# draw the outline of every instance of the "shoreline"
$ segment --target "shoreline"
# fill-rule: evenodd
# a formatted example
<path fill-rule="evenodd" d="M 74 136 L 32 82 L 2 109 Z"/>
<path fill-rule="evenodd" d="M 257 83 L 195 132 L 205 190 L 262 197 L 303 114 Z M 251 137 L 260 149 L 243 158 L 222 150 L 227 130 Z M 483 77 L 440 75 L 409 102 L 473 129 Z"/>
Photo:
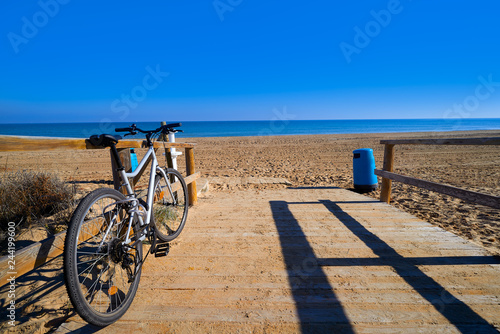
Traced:
<path fill-rule="evenodd" d="M 440 137 L 450 135 L 464 135 L 468 136 L 481 133 L 490 134 L 495 134 L 500 136 L 500 127 L 499 129 L 465 130 L 451 130 L 429 131 L 411 131 L 379 132 L 358 132 L 336 133 L 322 133 L 300 134 L 283 134 L 261 135 L 225 136 L 214 136 L 176 137 L 176 141 L 193 140 L 203 138 L 262 138 L 273 137 L 308 136 L 376 136 L 380 136 L 384 135 L 389 136 L 394 135 L 399 137 L 402 135 L 407 135 L 413 137 L 416 135 L 425 136 L 425 137 L 432 136 Z M 0 133 L 0 140 L 2 137 L 9 138 L 16 138 L 16 137 L 28 139 L 44 139 L 71 140 L 86 139 L 89 137 L 60 137 L 38 136 L 3 134 Z M 122 136 L 122 139 L 131 140 L 141 140 L 145 136 L 136 136 L 123 138 L 123 135 L 112 132 L 96 132 L 95 134 L 107 133 L 109 134 Z"/>
<path fill-rule="evenodd" d="M 467 137 L 478 134 L 492 134 L 500 136 L 500 129 L 494 129 L 492 130 L 477 130 L 427 131 L 403 132 L 390 132 L 342 133 L 312 134 L 279 134 L 255 136 L 247 135 L 249 136 L 220 136 L 186 137 L 176 137 L 176 141 L 181 140 L 188 140 L 220 138 L 220 139 L 243 138 L 263 138 L 305 136 L 305 137 L 314 136 L 335 136 L 358 137 L 370 137 L 375 136 L 377 137 L 385 135 L 389 136 L 394 135 L 398 137 L 405 135 L 411 135 L 412 138 L 416 135 L 420 135 L 426 137 L 443 137 L 449 135 L 466 135 Z M 7 138 L 43 139 L 71 140 L 88 139 L 88 137 L 60 137 L 38 136 L 14 135 L 0 134 L 0 139 L 4 137 Z M 125 140 L 141 140 L 141 137 L 129 137 Z M 119 134 L 115 134 L 120 136 L 124 137 Z"/>
<path fill-rule="evenodd" d="M 256 136 L 223 136 L 201 137 L 177 137 L 175 141 L 182 140 L 189 140 L 193 141 L 199 139 L 223 139 L 242 138 L 240 139 L 249 138 L 258 138 L 263 139 L 267 138 L 292 137 L 298 137 L 305 136 L 303 137 L 322 136 L 336 136 L 334 137 L 344 136 L 348 139 L 357 138 L 388 136 L 394 135 L 398 137 L 401 137 L 405 135 L 411 135 L 412 138 L 417 135 L 430 138 L 434 138 L 449 137 L 446 135 L 463 135 L 467 137 L 473 136 L 479 134 L 491 134 L 500 136 L 500 129 L 496 130 L 473 130 L 451 131 L 434 131 L 424 132 L 420 131 L 412 132 L 384 132 L 352 133 L 315 134 L 291 134 Z M 141 139 L 139 138 L 131 138 L 134 139 Z"/>

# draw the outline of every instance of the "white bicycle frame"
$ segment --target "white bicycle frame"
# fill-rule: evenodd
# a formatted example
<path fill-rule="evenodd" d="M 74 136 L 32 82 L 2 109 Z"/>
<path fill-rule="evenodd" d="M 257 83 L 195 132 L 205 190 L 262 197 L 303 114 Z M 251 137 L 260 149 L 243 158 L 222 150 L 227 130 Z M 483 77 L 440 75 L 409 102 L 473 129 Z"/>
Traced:
<path fill-rule="evenodd" d="M 134 208 L 129 211 L 130 215 L 126 234 L 127 238 L 122 244 L 130 244 L 132 241 L 130 237 L 131 228 L 136 214 L 141 227 L 149 224 L 151 220 L 154 194 L 154 184 L 156 173 L 157 171 L 161 173 L 166 181 L 170 194 L 175 202 L 175 198 L 169 180 L 164 170 L 159 165 L 153 147 L 151 146 L 139 164 L 135 171 L 128 173 L 123 169 L 119 171 L 121 179 L 123 182 L 122 187 L 125 186 L 127 193 L 127 199 L 122 202 L 131 201 Z M 135 197 L 134 192 L 130 185 L 128 178 L 134 178 L 145 169 L 147 162 L 151 156 L 151 169 L 147 197 L 147 205 L 149 209 L 143 208 L 146 212 L 146 221 L 143 220 L 144 211 L 136 210 L 140 203 Z M 113 224 L 110 224 L 103 239 L 105 240 Z M 142 235 L 138 240 L 143 241 L 146 237 L 146 235 Z"/>

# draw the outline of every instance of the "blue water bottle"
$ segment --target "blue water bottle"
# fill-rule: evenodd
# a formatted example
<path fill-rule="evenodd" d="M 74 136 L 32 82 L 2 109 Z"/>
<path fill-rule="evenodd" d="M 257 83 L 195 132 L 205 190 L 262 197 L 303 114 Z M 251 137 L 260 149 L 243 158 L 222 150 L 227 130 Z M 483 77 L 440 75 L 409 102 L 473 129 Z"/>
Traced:
<path fill-rule="evenodd" d="M 131 170 L 133 173 L 138 166 L 138 162 L 136 154 L 134 148 L 131 148 L 130 150 L 131 164 L 132 170 Z"/>

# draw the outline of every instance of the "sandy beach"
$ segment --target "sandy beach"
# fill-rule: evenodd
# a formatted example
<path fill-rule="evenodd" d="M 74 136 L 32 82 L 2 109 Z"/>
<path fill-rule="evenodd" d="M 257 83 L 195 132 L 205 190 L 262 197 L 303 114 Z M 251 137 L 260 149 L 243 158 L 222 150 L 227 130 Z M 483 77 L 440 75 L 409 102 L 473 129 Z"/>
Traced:
<path fill-rule="evenodd" d="M 379 143 L 381 139 L 446 137 L 451 138 L 482 137 L 499 137 L 499 131 L 483 131 L 479 132 L 433 133 L 371 134 L 258 137 L 189 138 L 178 141 L 196 143 L 195 156 L 196 168 L 209 183 L 211 189 L 193 210 L 193 216 L 206 216 L 208 220 L 194 218 L 192 233 L 203 236 L 207 224 L 217 231 L 221 228 L 242 229 L 249 221 L 233 221 L 238 210 L 234 208 L 219 212 L 208 207 L 206 202 L 216 203 L 218 198 L 224 198 L 237 207 L 243 205 L 251 208 L 253 201 L 269 193 L 263 190 L 270 189 L 277 193 L 288 187 L 323 188 L 326 195 L 333 186 L 352 190 L 352 150 L 365 147 L 373 148 L 377 167 L 382 167 L 384 146 Z M 402 174 L 494 195 L 500 196 L 500 149 L 496 146 L 428 146 L 396 145 L 395 171 Z M 455 198 L 400 184 L 393 182 L 393 205 L 415 216 L 470 240 L 495 255 L 500 255 L 500 213 L 496 209 L 464 202 Z M 53 151 L 0 152 L 0 169 L 3 174 L 22 170 L 49 171 L 75 185 L 78 198 L 99 187 L 112 187 L 111 163 L 108 150 L 61 150 Z M 27 328 L 38 328 L 41 333 L 57 327 L 71 315 L 71 309 L 62 281 L 62 259 L 58 258 L 43 267 L 46 274 L 55 279 L 53 283 L 42 281 L 27 275 L 18 290 L 20 295 L 30 296 L 29 291 L 43 295 L 56 284 L 58 289 L 38 302 L 23 297 L 19 305 L 24 308 L 21 319 L 25 324 L 16 329 L 18 333 L 25 333 Z M 224 247 L 212 244 L 212 239 L 195 237 L 196 241 L 182 238 L 176 249 L 191 255 L 211 247 Z M 180 260 L 175 260 L 168 279 L 171 284 L 176 277 L 183 278 L 197 266 L 181 254 Z M 43 240 L 49 235 L 44 227 L 36 227 L 18 234 L 17 240 Z M 269 259 L 265 247 L 257 246 L 251 238 L 245 242 L 258 248 L 252 256 L 260 256 L 267 261 L 275 260 L 274 266 L 281 266 L 283 261 L 279 254 Z M 171 302 L 177 306 L 189 297 L 190 291 L 180 290 Z M 141 286 L 142 295 L 136 299 L 150 303 L 149 285 Z M 227 263 L 212 263 L 212 270 L 225 272 Z M 256 218 L 269 213 L 270 208 L 256 207 Z M 234 269 L 244 277 L 248 274 L 246 265 L 240 264 Z M 185 163 L 182 155 L 179 161 L 179 170 L 185 174 Z M 213 279 L 203 263 L 203 273 L 209 276 L 201 286 Z M 366 195 L 378 199 L 380 194 L 379 190 Z M 139 159 L 145 153 L 145 149 L 136 149 Z M 449 272 L 450 281 L 461 275 Z M 226 248 L 226 252 L 232 253 L 236 248 Z M 233 332 L 228 327 L 219 332 Z M 238 245 L 245 243 L 237 240 Z M 404 244 L 405 240 L 397 240 Z"/>
<path fill-rule="evenodd" d="M 333 186 L 352 189 L 352 150 L 365 147 L 373 148 L 377 169 L 382 167 L 384 146 L 380 144 L 380 139 L 403 138 L 433 138 L 442 137 L 455 138 L 499 136 L 499 131 L 479 131 L 475 132 L 434 133 L 367 134 L 251 137 L 186 138 L 177 141 L 196 143 L 195 153 L 196 167 L 203 177 L 210 181 L 210 191 L 233 191 L 237 189 L 254 188 L 262 189 L 288 187 L 281 183 L 257 184 L 253 182 L 246 182 L 247 178 L 284 178 L 294 186 Z M 494 195 L 500 196 L 500 149 L 496 146 L 448 146 L 403 145 L 396 146 L 395 169 L 397 173 Z M 427 221 L 467 238 L 496 254 L 500 254 L 500 213 L 495 209 L 464 202 L 458 199 L 393 182 L 393 205 Z M 68 182 L 75 182 L 78 193 L 82 194 L 99 187 L 111 187 L 111 178 L 109 152 L 105 150 L 6 152 L 0 152 L 0 167 L 3 173 L 26 169 L 41 171 L 52 171 Z M 179 158 L 179 170 L 184 171 L 184 158 Z M 379 190 L 367 195 L 375 198 L 379 198 Z M 145 150 L 137 150 L 139 159 Z"/>

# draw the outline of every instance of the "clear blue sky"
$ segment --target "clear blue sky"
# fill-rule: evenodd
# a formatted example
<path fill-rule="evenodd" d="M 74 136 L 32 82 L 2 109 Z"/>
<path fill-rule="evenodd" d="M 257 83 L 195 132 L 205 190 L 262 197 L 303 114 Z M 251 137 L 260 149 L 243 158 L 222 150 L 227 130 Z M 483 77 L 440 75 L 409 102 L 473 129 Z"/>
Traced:
<path fill-rule="evenodd" d="M 430 118 L 457 117 L 483 118 L 500 116 L 500 2 L 496 0 L 459 1 L 455 0 L 313 1 L 211 0 L 184 1 L 178 0 L 147 1 L 4 0 L 0 5 L 0 122 L 69 122 L 189 120 L 268 120 L 275 116 L 275 110 L 286 110 L 287 114 L 296 119 Z"/>

